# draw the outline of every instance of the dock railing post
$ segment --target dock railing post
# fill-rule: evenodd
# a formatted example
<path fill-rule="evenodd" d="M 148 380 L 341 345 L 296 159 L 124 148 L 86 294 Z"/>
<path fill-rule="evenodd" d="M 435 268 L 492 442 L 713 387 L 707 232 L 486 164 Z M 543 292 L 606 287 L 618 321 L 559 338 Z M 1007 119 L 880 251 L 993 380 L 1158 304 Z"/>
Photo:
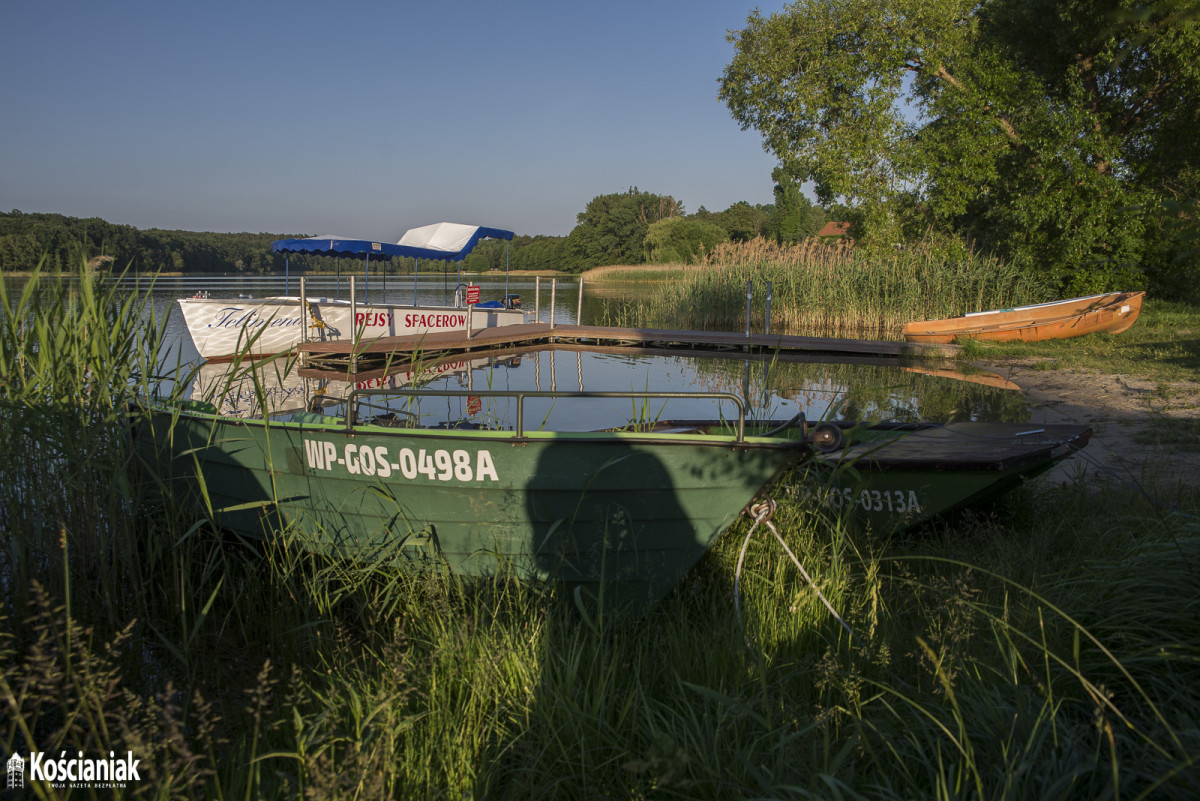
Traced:
<path fill-rule="evenodd" d="M 308 309 L 306 297 L 306 278 L 302 275 L 299 279 L 300 303 L 301 344 L 308 342 Z M 298 362 L 301 367 L 306 366 L 307 355 L 305 351 L 301 349 L 298 354 Z"/>
<path fill-rule="evenodd" d="M 751 281 L 747 281 L 746 300 L 745 333 L 746 338 L 750 336 L 751 318 L 752 285 Z"/>
<path fill-rule="evenodd" d="M 582 310 L 583 292 L 584 280 L 582 276 L 578 280 L 578 295 L 577 304 L 576 325 L 582 325 Z"/>
<path fill-rule="evenodd" d="M 306 343 L 308 340 L 308 324 L 307 313 L 306 290 L 306 278 L 302 275 L 299 279 L 300 295 L 300 310 L 301 334 L 301 343 Z"/>
<path fill-rule="evenodd" d="M 356 346 L 358 337 L 356 327 L 357 314 L 356 279 L 352 274 L 349 278 L 350 312 L 350 330 L 349 334 L 351 350 L 350 365 L 351 372 L 356 372 L 357 366 L 357 361 Z"/>
<path fill-rule="evenodd" d="M 540 276 L 535 276 L 535 290 L 534 311 L 535 317 L 534 322 L 539 324 L 540 320 Z"/>
<path fill-rule="evenodd" d="M 468 304 L 467 309 L 467 326 L 466 335 L 468 340 L 472 338 L 474 304 Z"/>
<path fill-rule="evenodd" d="M 764 333 L 769 335 L 770 331 L 771 313 L 772 287 L 772 281 L 767 281 L 767 288 L 766 301 L 765 322 Z"/>
<path fill-rule="evenodd" d="M 556 279 L 552 279 L 551 284 L 550 307 L 550 315 L 549 324 L 551 329 L 554 329 L 555 325 L 555 311 L 556 289 Z"/>

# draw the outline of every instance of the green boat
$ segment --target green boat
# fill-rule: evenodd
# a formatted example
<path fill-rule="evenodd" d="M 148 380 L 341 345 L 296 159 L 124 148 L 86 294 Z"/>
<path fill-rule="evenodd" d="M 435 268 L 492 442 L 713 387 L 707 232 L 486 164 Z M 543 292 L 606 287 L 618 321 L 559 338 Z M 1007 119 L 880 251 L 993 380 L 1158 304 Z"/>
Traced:
<path fill-rule="evenodd" d="M 906 529 L 952 510 L 987 502 L 1044 472 L 1085 446 L 1094 432 L 1088 426 L 966 422 L 945 424 L 884 424 L 858 427 L 848 423 L 822 424 L 814 429 L 810 439 L 821 453 L 808 462 L 799 485 L 827 509 L 850 515 L 857 523 L 880 533 Z"/>
<path fill-rule="evenodd" d="M 348 397 L 343 418 L 303 410 L 283 418 L 249 419 L 220 415 L 214 405 L 199 400 L 150 407 L 134 428 L 139 448 L 157 473 L 197 500 L 207 496 L 217 525 L 253 538 L 269 538 L 285 531 L 308 549 L 344 557 L 392 560 L 419 570 L 446 570 L 465 576 L 487 576 L 507 565 L 525 577 L 552 579 L 587 588 L 596 598 L 641 605 L 662 597 L 674 586 L 768 483 L 811 452 L 796 427 L 748 435 L 742 400 L 726 393 L 574 392 L 355 390 Z M 726 423 L 701 430 L 687 426 L 673 430 L 635 425 L 616 430 L 569 432 L 525 430 L 525 400 L 550 397 L 556 405 L 579 398 L 708 399 L 735 410 Z M 515 405 L 516 423 L 508 431 L 482 427 L 477 422 L 446 420 L 429 427 L 416 404 L 457 396 L 480 403 Z"/>

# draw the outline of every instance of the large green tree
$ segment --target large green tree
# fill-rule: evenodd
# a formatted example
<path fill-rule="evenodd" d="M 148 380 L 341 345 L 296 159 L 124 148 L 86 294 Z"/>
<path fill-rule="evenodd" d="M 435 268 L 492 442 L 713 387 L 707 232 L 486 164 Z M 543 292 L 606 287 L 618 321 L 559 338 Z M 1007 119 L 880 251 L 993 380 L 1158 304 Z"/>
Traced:
<path fill-rule="evenodd" d="M 767 234 L 781 244 L 795 243 L 816 235 L 826 221 L 826 215 L 819 206 L 815 206 L 801 191 L 802 179 L 792 170 L 782 166 L 774 169 L 771 176 L 776 183 L 773 188 L 775 203 L 767 225 Z"/>
<path fill-rule="evenodd" d="M 751 14 L 745 29 L 729 34 L 736 51 L 722 78 L 719 95 L 743 127 L 761 131 L 765 146 L 804 181 L 812 181 L 823 204 L 843 198 L 858 210 L 865 239 L 888 242 L 930 226 L 958 233 L 1024 265 L 1045 270 L 1067 287 L 1089 289 L 1165 273 L 1177 254 L 1156 210 L 1163 201 L 1180 201 L 1200 195 L 1200 26 L 1193 0 L 1168 0 L 1150 5 L 1144 0 L 799 0 L 777 15 Z"/>
<path fill-rule="evenodd" d="M 642 191 L 633 186 L 627 192 L 597 196 L 588 203 L 584 211 L 577 215 L 577 224 L 568 235 L 569 268 L 577 270 L 612 264 L 637 264 L 642 262 L 644 240 L 650 225 L 660 220 L 684 215 L 683 205 L 672 197 Z"/>

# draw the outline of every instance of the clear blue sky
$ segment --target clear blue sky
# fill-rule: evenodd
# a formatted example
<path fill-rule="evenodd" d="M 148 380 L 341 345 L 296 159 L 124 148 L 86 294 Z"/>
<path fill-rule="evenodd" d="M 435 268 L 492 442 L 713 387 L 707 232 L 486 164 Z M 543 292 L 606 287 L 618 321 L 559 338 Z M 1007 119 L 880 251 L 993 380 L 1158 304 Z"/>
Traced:
<path fill-rule="evenodd" d="M 754 4 L 748 0 L 609 0 L 605 2 L 304 2 L 197 2 L 8 2 L 0 18 L 0 108 L 0 209 L 97 217 L 142 228 L 332 234 L 394 241 L 408 228 L 445 220 L 512 229 L 520 234 L 566 234 L 591 197 L 636 187 L 682 200 L 687 211 L 724 209 L 733 202 L 772 203 L 770 172 L 776 161 L 763 151 L 757 131 L 741 131 L 717 96 L 719 76 L 733 54 L 725 31 L 742 27 Z M 761 7 L 765 14 L 783 7 L 781 0 Z"/>

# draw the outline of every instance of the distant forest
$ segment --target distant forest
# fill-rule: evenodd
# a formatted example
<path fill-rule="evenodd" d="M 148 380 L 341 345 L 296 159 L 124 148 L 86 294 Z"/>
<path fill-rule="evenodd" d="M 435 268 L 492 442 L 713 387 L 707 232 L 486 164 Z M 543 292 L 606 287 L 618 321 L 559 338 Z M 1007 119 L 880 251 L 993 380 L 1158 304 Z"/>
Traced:
<path fill-rule="evenodd" d="M 577 217 L 577 224 L 568 236 L 515 236 L 509 248 L 504 241 L 484 240 L 464 262 L 464 268 L 473 272 L 500 269 L 576 272 L 602 265 L 696 261 L 702 251 L 720 242 L 766 236 L 781 241 L 796 241 L 815 234 L 828 219 L 841 219 L 810 203 L 789 182 L 776 186 L 776 204 L 756 205 L 740 202 L 719 213 L 702 208 L 689 216 L 677 199 L 631 188 L 627 192 L 596 196 Z M 94 217 L 78 218 L 49 213 L 27 213 L 16 210 L 0 214 L 0 272 L 30 271 L 40 264 L 48 271 L 73 271 L 86 262 L 96 271 L 258 274 L 284 271 L 285 257 L 271 252 L 271 241 L 311 234 L 223 233 L 151 229 L 143 230 Z M 291 255 L 289 268 L 299 271 L 334 270 L 335 262 L 329 258 Z M 399 259 L 379 265 L 389 272 L 412 272 L 413 260 Z"/>

